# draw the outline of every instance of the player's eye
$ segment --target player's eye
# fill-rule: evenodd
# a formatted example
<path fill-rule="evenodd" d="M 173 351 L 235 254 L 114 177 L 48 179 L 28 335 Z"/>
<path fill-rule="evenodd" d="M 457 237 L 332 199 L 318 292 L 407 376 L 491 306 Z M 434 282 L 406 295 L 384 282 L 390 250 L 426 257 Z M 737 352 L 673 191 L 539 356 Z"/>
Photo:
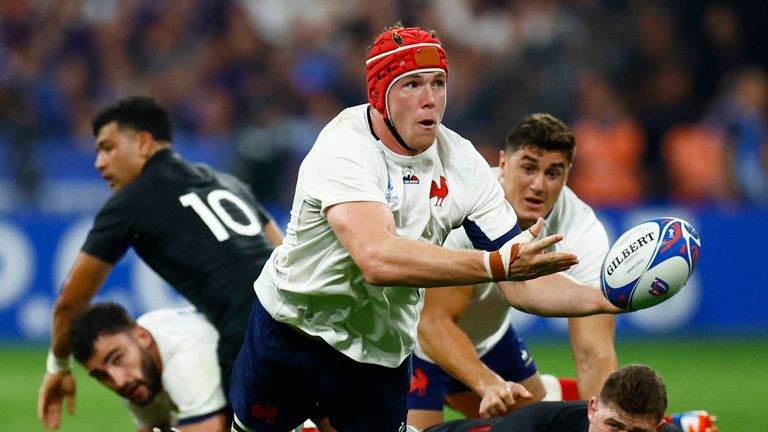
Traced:
<path fill-rule="evenodd" d="M 547 176 L 552 179 L 556 179 L 560 177 L 561 177 L 562 173 L 560 170 L 548 170 L 546 173 Z"/>
<path fill-rule="evenodd" d="M 122 363 L 123 359 L 123 354 L 118 354 L 113 357 L 112 362 L 113 365 L 118 366 Z"/>

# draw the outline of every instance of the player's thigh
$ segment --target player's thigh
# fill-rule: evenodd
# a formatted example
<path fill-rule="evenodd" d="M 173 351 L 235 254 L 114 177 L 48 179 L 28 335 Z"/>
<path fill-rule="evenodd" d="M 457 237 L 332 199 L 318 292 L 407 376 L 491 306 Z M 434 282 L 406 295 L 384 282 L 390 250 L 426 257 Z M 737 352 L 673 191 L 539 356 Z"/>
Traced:
<path fill-rule="evenodd" d="M 236 364 L 232 374 L 232 384 L 230 390 L 230 397 L 235 420 L 233 426 L 234 430 L 241 431 L 278 432 L 291 430 L 304 422 L 309 416 L 314 405 L 314 400 L 302 391 L 301 381 L 279 378 L 289 376 L 292 371 L 280 368 L 259 366 L 259 363 L 254 363 L 254 369 L 245 370 Z"/>
<path fill-rule="evenodd" d="M 233 367 L 230 389 L 230 399 L 235 418 L 235 429 L 274 432 L 290 430 L 299 425 L 311 415 L 315 406 L 315 400 L 310 392 L 305 391 L 307 379 L 306 371 L 317 370 L 313 356 L 306 343 L 306 338 L 293 331 L 285 325 L 274 320 L 257 301 L 252 311 L 247 335 Z"/>
<path fill-rule="evenodd" d="M 394 368 L 362 363 L 344 357 L 338 359 L 332 369 L 329 364 L 326 372 L 336 376 L 332 388 L 326 387 L 321 389 L 320 410 L 328 415 L 331 425 L 338 430 L 348 432 L 393 432 L 404 431 L 407 417 L 407 397 L 410 379 L 410 358 L 406 358 L 398 367 Z"/>
<path fill-rule="evenodd" d="M 431 411 L 442 412 L 444 403 L 444 397 L 449 390 L 449 383 L 458 382 L 435 364 L 422 359 L 413 355 L 412 362 L 412 373 L 410 383 L 410 390 L 408 396 L 408 406 L 409 410 Z M 466 387 L 461 388 L 466 390 Z"/>

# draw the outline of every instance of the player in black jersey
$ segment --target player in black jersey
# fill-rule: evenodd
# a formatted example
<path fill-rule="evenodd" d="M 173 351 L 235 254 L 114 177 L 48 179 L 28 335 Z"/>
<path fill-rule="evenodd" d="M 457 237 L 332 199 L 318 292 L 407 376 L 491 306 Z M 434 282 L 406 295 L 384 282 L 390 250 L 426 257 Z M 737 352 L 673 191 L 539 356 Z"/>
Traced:
<path fill-rule="evenodd" d="M 680 432 L 680 429 L 664 420 L 664 413 L 667 407 L 666 387 L 661 378 L 650 366 L 638 364 L 630 364 L 619 368 L 609 375 L 597 397 L 592 397 L 587 401 L 541 402 L 526 406 L 514 411 L 502 418 L 496 418 L 489 420 L 459 420 L 440 424 L 424 430 L 424 432 L 467 432 L 471 431 L 508 432 L 620 432 Z"/>
<path fill-rule="evenodd" d="M 218 353 L 224 386 L 228 386 L 231 369 L 248 327 L 248 318 L 255 295 L 252 286 L 275 245 L 281 242 L 282 236 L 274 221 L 259 204 L 247 186 L 232 176 L 217 171 L 205 165 L 188 163 L 172 150 L 172 125 L 167 111 L 149 97 L 132 97 L 120 101 L 97 114 L 92 121 L 97 153 L 95 165 L 114 193 L 97 215 L 93 226 L 65 281 L 53 311 L 51 349 L 48 357 L 47 372 L 41 385 L 38 402 L 38 416 L 46 427 L 58 428 L 64 399 L 68 399 L 68 412 L 74 412 L 75 381 L 69 366 L 70 347 L 69 334 L 71 319 L 87 305 L 101 287 L 114 266 L 131 246 L 147 264 L 202 312 L 220 333 Z"/>

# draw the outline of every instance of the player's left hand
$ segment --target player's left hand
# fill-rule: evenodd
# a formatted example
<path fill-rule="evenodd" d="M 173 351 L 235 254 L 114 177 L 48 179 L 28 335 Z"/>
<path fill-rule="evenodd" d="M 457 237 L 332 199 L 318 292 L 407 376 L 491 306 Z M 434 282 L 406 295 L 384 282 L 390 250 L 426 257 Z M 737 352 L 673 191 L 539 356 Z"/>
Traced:
<path fill-rule="evenodd" d="M 511 381 L 505 381 L 499 386 L 490 386 L 489 389 L 483 392 L 479 410 L 480 417 L 485 419 L 506 414 L 516 403 L 519 398 L 531 398 L 532 394 L 522 385 Z"/>
<path fill-rule="evenodd" d="M 67 401 L 67 410 L 70 415 L 74 414 L 75 408 L 75 394 L 76 390 L 75 377 L 69 372 L 64 373 L 46 373 L 39 391 L 37 412 L 38 419 L 42 421 L 45 428 L 52 429 L 57 429 L 60 424 L 62 408 L 65 398 Z"/>

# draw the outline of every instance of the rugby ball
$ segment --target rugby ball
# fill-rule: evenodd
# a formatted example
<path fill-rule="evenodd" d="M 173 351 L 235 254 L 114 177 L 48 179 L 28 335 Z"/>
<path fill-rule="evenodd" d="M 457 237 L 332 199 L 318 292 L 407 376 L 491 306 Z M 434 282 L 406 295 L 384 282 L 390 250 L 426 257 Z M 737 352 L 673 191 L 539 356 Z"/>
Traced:
<path fill-rule="evenodd" d="M 696 267 L 701 251 L 701 243 L 699 235 L 691 224 L 679 218 L 671 217 L 662 217 L 643 222 L 623 233 L 610 249 L 603 262 L 601 274 L 601 288 L 604 295 L 615 306 L 630 311 L 644 309 L 660 303 L 672 297 L 685 285 Z"/>

